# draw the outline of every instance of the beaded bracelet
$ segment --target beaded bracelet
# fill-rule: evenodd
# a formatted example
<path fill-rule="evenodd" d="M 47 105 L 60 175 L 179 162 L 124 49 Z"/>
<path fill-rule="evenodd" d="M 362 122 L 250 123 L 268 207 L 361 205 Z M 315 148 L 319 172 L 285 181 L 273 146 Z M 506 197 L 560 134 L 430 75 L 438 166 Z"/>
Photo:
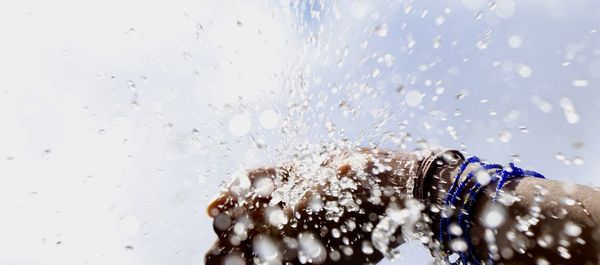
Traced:
<path fill-rule="evenodd" d="M 496 183 L 495 193 L 492 199 L 492 203 L 497 203 L 497 198 L 506 182 L 515 178 L 522 177 L 527 177 L 544 178 L 544 176 L 534 171 L 526 170 L 516 167 L 513 163 L 509 163 L 508 169 L 498 164 L 487 164 L 483 162 L 477 157 L 473 156 L 464 161 L 459 167 L 458 170 L 443 202 L 442 214 L 440 219 L 438 240 L 441 246 L 447 245 L 453 238 L 450 229 L 450 214 L 446 212 L 451 208 L 458 209 L 458 205 L 462 193 L 479 172 L 484 171 L 490 175 L 490 179 L 488 183 L 481 183 L 478 181 L 469 189 L 458 213 L 458 224 L 462 231 L 460 238 L 467 244 L 467 251 L 456 251 L 462 264 L 480 264 L 480 260 L 474 252 L 474 248 L 471 241 L 470 234 L 472 212 L 481 192 L 491 183 Z M 472 164 L 476 164 L 479 166 L 472 170 L 466 177 L 462 178 L 462 176 L 467 167 Z M 491 253 L 486 264 L 493 264 L 494 260 Z M 458 264 L 458 262 L 452 262 L 446 257 L 447 262 L 453 264 Z"/>

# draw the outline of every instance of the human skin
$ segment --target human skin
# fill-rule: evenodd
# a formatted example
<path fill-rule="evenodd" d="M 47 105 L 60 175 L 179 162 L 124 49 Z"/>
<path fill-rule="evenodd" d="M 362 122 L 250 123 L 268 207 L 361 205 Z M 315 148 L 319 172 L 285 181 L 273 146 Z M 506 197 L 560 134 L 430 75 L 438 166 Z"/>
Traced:
<path fill-rule="evenodd" d="M 299 179 L 285 176 L 295 166 L 279 167 L 267 167 L 248 172 L 249 187 L 241 197 L 239 190 L 227 189 L 208 207 L 208 214 L 216 220 L 214 226 L 218 239 L 206 255 L 206 264 L 251 264 L 260 262 L 270 264 L 301 264 L 305 263 L 326 264 L 373 264 L 379 262 L 385 255 L 372 245 L 372 231 L 385 216 L 391 214 L 390 209 L 401 209 L 414 193 L 412 182 L 416 181 L 418 190 L 421 177 L 426 173 L 423 164 L 425 158 L 421 154 L 364 149 L 336 154 L 322 162 L 321 167 L 334 171 L 333 176 L 308 184 L 300 200 L 294 203 L 283 201 L 273 204 L 271 190 L 264 192 L 252 192 L 258 188 L 256 183 L 269 179 L 276 187 Z M 487 257 L 490 246 L 485 238 L 494 235 L 493 243 L 497 246 L 496 264 L 564 264 L 571 261 L 577 264 L 598 264 L 598 254 L 600 238 L 597 227 L 600 211 L 597 202 L 600 192 L 588 187 L 540 179 L 522 178 L 508 183 L 503 190 L 505 195 L 512 194 L 512 203 L 505 208 L 505 220 L 494 231 L 486 227 L 485 219 L 491 206 L 492 190 L 486 190 L 475 206 L 471 239 L 479 257 Z M 431 234 L 425 235 L 433 239 L 437 238 L 440 215 L 440 199 L 445 197 L 462 159 L 458 158 L 446 163 L 429 167 L 433 169 L 423 198 L 419 198 L 425 206 L 422 210 L 423 218 L 430 227 Z M 359 208 L 337 205 L 346 211 L 331 218 L 331 210 L 314 210 L 315 200 L 322 206 L 330 202 L 340 203 L 341 194 L 352 194 L 351 204 Z M 392 249 L 402 242 L 402 236 L 399 228 L 389 240 Z M 450 250 L 448 245 L 433 249 L 434 256 Z M 274 212 L 285 215 L 284 222 L 271 220 Z M 530 217 L 532 208 L 540 210 L 535 223 Z M 525 220 L 533 223 L 524 232 L 521 225 Z M 354 185 L 344 185 L 338 190 L 340 183 L 348 181 Z M 314 247 L 316 239 L 322 248 Z M 356 163 L 358 156 L 363 163 Z"/>
<path fill-rule="evenodd" d="M 518 198 L 513 204 L 507 207 L 507 220 L 498 229 L 495 242 L 498 246 L 499 259 L 496 264 L 600 264 L 600 232 L 598 224 L 600 220 L 600 192 L 596 189 L 585 186 L 565 183 L 551 180 L 531 178 L 521 178 L 507 184 L 504 189 Z M 479 255 L 483 257 L 487 256 L 489 246 L 485 239 L 485 229 L 482 221 L 486 211 L 486 207 L 490 207 L 492 192 L 488 192 L 478 204 L 474 215 L 476 220 L 470 234 Z M 531 224 L 528 230 L 522 232 L 524 223 Z M 530 218 L 535 214 L 537 218 Z"/>

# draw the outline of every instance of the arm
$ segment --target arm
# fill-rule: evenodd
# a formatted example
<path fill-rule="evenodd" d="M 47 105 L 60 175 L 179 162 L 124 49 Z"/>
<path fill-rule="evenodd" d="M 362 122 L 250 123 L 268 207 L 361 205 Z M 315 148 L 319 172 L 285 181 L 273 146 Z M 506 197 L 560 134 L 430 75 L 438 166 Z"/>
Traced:
<path fill-rule="evenodd" d="M 238 176 L 208 208 L 209 215 L 214 218 L 214 229 L 219 239 L 206 254 L 206 264 L 252 264 L 256 263 L 277 264 L 357 264 L 378 263 L 384 255 L 372 240 L 373 232 L 386 212 L 403 213 L 407 190 L 413 186 L 407 184 L 418 175 L 420 160 L 416 154 L 387 152 L 382 150 L 360 150 L 342 152 L 323 158 L 312 158 L 308 162 L 256 170 Z M 399 230 L 386 235 L 386 245 L 393 247 L 404 241 Z M 416 215 L 422 214 L 419 208 Z"/>
<path fill-rule="evenodd" d="M 494 185 L 489 185 L 475 205 L 470 233 L 470 237 L 478 257 L 486 261 L 491 252 L 496 264 L 599 264 L 600 242 L 600 233 L 598 223 L 600 219 L 600 191 L 591 187 L 529 177 L 527 178 L 516 178 L 505 185 L 496 204 L 491 202 L 495 192 Z M 440 181 L 439 190 L 432 194 L 432 200 L 440 207 L 440 199 L 445 197 L 457 172 L 457 163 L 438 166 L 436 177 Z M 437 239 L 439 223 L 435 221 L 432 225 Z M 446 241 L 443 249 L 452 251 L 452 247 Z M 455 224 L 457 214 L 453 213 L 451 220 Z M 463 193 L 460 197 L 464 199 L 467 194 Z M 439 216 L 432 219 L 439 221 Z M 471 169 L 462 174 L 467 175 Z"/>
<path fill-rule="evenodd" d="M 251 265 L 254 261 L 324 264 L 355 264 L 376 263 L 389 253 L 381 247 L 381 235 L 387 235 L 384 242 L 390 250 L 403 242 L 402 229 L 386 234 L 378 228 L 390 226 L 389 216 L 402 216 L 397 224 L 406 225 L 406 219 L 413 211 L 407 210 L 405 204 L 415 198 L 427 206 L 422 208 L 423 224 L 430 228 L 419 232 L 422 238 L 436 239 L 439 233 L 440 200 L 444 198 L 458 167 L 464 159 L 460 153 L 452 151 L 425 158 L 413 153 L 396 153 L 379 150 L 362 150 L 334 156 L 311 170 L 288 167 L 267 168 L 248 173 L 249 186 L 242 190 L 234 182 L 209 208 L 209 215 L 215 218 L 215 231 L 219 238 L 206 257 L 206 264 L 238 264 L 231 261 L 240 261 Z M 489 248 L 494 250 L 496 262 L 509 264 L 552 264 L 569 261 L 575 264 L 598 264 L 598 247 L 600 240 L 596 223 L 599 219 L 600 207 L 597 203 L 600 193 L 592 188 L 539 179 L 523 178 L 509 182 L 503 189 L 506 198 L 513 198 L 512 203 L 501 210 L 502 222 L 496 221 L 497 230 L 487 231 L 493 191 L 487 190 L 476 204 L 470 233 L 476 255 L 487 258 Z M 445 242 L 440 246 L 437 240 L 424 240 L 432 249 L 434 255 L 449 254 L 452 247 Z M 330 172 L 319 178 L 308 176 L 317 173 Z M 273 187 L 265 189 L 260 183 L 271 183 Z M 531 219 L 532 210 L 540 213 Z M 522 224 L 532 223 L 526 231 Z"/>
<path fill-rule="evenodd" d="M 598 222 L 600 218 L 600 192 L 589 187 L 542 179 L 524 178 L 511 182 L 506 186 L 505 191 L 516 198 L 513 204 L 506 207 L 506 219 L 498 228 L 496 243 L 498 247 L 497 256 L 500 261 L 513 264 L 599 264 L 600 246 L 600 236 Z M 483 256 L 488 254 L 489 244 L 484 240 L 479 240 L 485 237 L 486 217 L 489 217 L 490 193 L 480 202 L 475 213 L 478 218 L 473 229 L 472 238 L 476 239 L 477 250 Z"/>

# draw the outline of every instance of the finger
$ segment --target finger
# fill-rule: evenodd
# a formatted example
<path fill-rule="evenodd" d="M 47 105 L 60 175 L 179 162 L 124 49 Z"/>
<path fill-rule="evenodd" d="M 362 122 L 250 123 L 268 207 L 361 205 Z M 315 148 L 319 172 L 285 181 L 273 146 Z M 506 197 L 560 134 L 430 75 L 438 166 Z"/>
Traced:
<path fill-rule="evenodd" d="M 252 203 L 252 197 L 268 198 L 275 188 L 274 182 L 277 172 L 275 168 L 261 168 L 246 172 L 236 173 L 232 180 L 228 185 L 227 190 L 223 191 L 217 198 L 210 203 L 207 209 L 207 212 L 209 216 L 214 218 L 220 214 L 240 205 L 246 202 Z"/>

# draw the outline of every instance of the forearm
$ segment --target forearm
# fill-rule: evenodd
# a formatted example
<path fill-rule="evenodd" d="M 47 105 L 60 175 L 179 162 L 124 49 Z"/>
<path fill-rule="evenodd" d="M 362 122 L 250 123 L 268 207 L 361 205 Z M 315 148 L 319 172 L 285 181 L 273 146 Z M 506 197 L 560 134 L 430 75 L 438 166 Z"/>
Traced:
<path fill-rule="evenodd" d="M 486 261 L 491 252 L 498 263 L 515 264 L 545 264 L 544 260 L 552 264 L 570 262 L 574 264 L 598 264 L 598 257 L 600 237 L 597 227 L 600 216 L 599 191 L 589 187 L 536 178 L 517 178 L 505 185 L 497 202 L 491 203 L 495 192 L 494 183 L 487 187 L 476 202 L 472 213 L 470 231 L 460 231 L 460 233 L 470 232 L 470 238 L 477 256 Z M 445 207 L 442 203 L 456 175 L 459 163 L 447 163 L 436 167 L 432 179 L 439 181 L 426 201 L 431 202 L 428 213 L 433 221 L 431 224 L 436 240 L 439 235 L 441 209 Z M 452 253 L 451 239 L 442 242 L 441 250 L 448 254 Z M 456 225 L 459 210 L 454 208 L 449 219 L 449 225 Z M 466 191 L 458 195 L 463 201 L 467 195 Z M 468 170 L 463 174 L 469 174 Z"/>
<path fill-rule="evenodd" d="M 504 189 L 505 193 L 509 195 L 505 201 L 509 201 L 514 197 L 514 203 L 506 202 L 506 218 L 498 228 L 493 244 L 497 245 L 497 258 L 501 261 L 512 264 L 518 263 L 527 264 L 553 264 L 599 264 L 600 242 L 600 235 L 597 224 L 600 219 L 599 191 L 589 187 L 542 179 L 530 178 L 522 178 L 507 184 Z M 491 209 L 491 199 L 492 193 L 488 192 L 477 205 L 471 237 L 479 255 L 484 257 L 488 255 L 491 243 L 486 240 L 486 228 Z"/>

